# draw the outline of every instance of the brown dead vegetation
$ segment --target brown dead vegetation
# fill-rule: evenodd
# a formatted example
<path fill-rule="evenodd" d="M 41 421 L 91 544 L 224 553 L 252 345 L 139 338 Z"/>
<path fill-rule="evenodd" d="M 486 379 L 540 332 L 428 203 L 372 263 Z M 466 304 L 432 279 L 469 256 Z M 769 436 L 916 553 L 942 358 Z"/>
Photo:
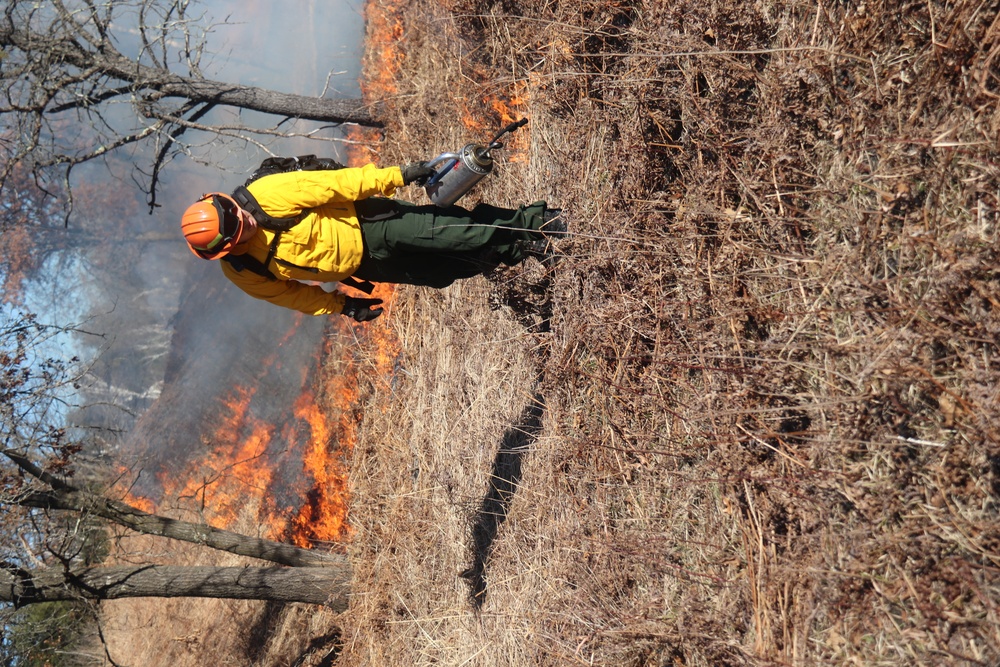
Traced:
<path fill-rule="evenodd" d="M 390 382 L 371 381 L 352 477 L 357 598 L 343 620 L 342 664 L 563 665 L 996 664 L 1000 657 L 998 353 L 1000 290 L 996 251 L 1000 204 L 1000 24 L 996 2 L 674 3 L 639 0 L 565 2 L 456 0 L 411 4 L 399 11 L 404 58 L 386 109 L 387 131 L 379 162 L 406 162 L 486 138 L 505 121 L 491 104 L 497 99 L 531 120 L 491 179 L 469 199 L 512 204 L 542 197 L 570 212 L 572 236 L 558 244 L 566 257 L 550 273 L 535 264 L 438 292 L 405 289 L 385 323 L 403 342 L 399 373 Z M 503 435 L 537 392 L 545 399 L 541 431 L 520 460 L 519 481 L 485 561 L 485 595 L 477 612 L 461 573 L 474 563 L 472 530 Z"/>

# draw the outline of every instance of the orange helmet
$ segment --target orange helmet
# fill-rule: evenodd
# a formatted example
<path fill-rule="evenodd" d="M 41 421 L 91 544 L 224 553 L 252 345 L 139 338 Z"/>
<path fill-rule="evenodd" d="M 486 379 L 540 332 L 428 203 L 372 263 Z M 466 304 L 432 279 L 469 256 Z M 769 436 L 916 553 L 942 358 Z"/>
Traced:
<path fill-rule="evenodd" d="M 181 221 L 182 232 L 192 252 L 203 259 L 218 259 L 228 254 L 252 230 L 247 222 L 248 217 L 230 196 L 220 193 L 208 193 L 187 209 L 182 216 Z"/>

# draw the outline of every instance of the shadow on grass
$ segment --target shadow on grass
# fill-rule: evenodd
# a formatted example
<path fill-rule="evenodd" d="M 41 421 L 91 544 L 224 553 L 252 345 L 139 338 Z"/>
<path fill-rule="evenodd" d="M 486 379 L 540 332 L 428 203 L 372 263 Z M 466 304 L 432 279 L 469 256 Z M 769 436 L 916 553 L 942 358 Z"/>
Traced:
<path fill-rule="evenodd" d="M 487 587 L 486 564 L 501 525 L 505 520 L 522 475 L 522 461 L 529 447 L 537 438 L 541 430 L 541 422 L 545 407 L 541 394 L 535 394 L 532 402 L 522 413 L 517 424 L 505 431 L 493 465 L 488 489 L 472 521 L 472 565 L 461 573 L 460 577 L 466 579 L 470 587 L 470 602 L 476 610 L 480 609 L 485 599 Z"/>

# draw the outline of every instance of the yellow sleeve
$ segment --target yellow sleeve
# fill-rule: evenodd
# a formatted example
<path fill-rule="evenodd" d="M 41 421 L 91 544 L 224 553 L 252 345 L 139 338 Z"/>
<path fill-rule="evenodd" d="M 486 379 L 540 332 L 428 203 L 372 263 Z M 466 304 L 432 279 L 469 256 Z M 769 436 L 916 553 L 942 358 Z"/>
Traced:
<path fill-rule="evenodd" d="M 338 292 L 327 292 L 317 285 L 311 285 L 292 280 L 270 280 L 247 271 L 237 271 L 225 262 L 221 263 L 225 275 L 242 290 L 252 297 L 268 301 L 273 304 L 311 315 L 339 314 L 343 312 L 346 297 Z"/>
<path fill-rule="evenodd" d="M 390 197 L 394 194 L 397 187 L 403 186 L 403 179 L 400 167 L 377 168 L 372 163 L 360 168 L 351 168 L 330 172 L 332 176 L 330 187 L 333 193 L 330 201 L 356 201 L 377 195 Z"/>
<path fill-rule="evenodd" d="M 397 187 L 403 187 L 401 168 L 397 166 L 378 168 L 371 163 L 362 167 L 320 171 L 297 171 L 271 175 L 254 182 L 248 188 L 265 211 L 277 217 L 287 217 L 332 202 L 352 202 L 378 195 L 392 197 Z"/>

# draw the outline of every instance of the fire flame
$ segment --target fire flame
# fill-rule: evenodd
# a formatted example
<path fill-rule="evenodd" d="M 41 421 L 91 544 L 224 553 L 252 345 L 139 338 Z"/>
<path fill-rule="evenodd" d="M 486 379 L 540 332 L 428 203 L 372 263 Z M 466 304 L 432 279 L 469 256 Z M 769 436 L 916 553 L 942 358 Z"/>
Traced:
<path fill-rule="evenodd" d="M 363 8 L 367 28 L 365 76 L 362 87 L 363 92 L 369 94 L 373 92 L 384 98 L 397 93 L 396 81 L 404 56 L 398 45 L 402 42 L 404 30 L 402 11 L 405 4 L 405 0 L 368 0 Z"/>
<path fill-rule="evenodd" d="M 463 104 L 462 123 L 469 131 L 484 136 L 497 131 L 496 121 L 499 120 L 500 126 L 506 126 L 525 117 L 528 104 L 528 86 L 526 81 L 516 81 L 513 86 L 510 97 L 488 96 L 482 98 L 481 103 L 471 110 L 468 104 Z M 530 143 L 530 124 L 507 136 L 503 140 L 507 159 L 511 162 L 526 162 Z M 484 108 L 489 109 L 493 112 L 492 117 L 486 118 L 481 115 Z"/>
<path fill-rule="evenodd" d="M 341 542 L 350 539 L 348 465 L 349 456 L 358 439 L 359 376 L 352 346 L 334 346 L 335 337 L 328 337 L 326 348 L 319 357 L 327 363 L 339 353 L 347 356 L 325 383 L 301 392 L 284 423 L 267 423 L 252 413 L 256 386 L 233 387 L 215 412 L 219 420 L 211 432 L 202 436 L 206 451 L 183 472 L 162 470 L 156 475 L 163 492 L 159 501 L 123 492 L 123 500 L 149 513 L 160 511 L 191 513 L 217 527 L 234 528 L 246 507 L 258 507 L 255 521 L 266 538 L 288 540 L 302 547 Z M 352 334 L 366 350 L 366 376 L 388 381 L 398 357 L 399 344 L 391 329 L 374 324 L 355 324 Z M 375 293 L 390 309 L 395 298 L 390 285 L 379 285 Z M 277 352 L 261 362 L 265 367 L 280 362 Z M 281 472 L 300 464 L 300 472 L 290 475 Z"/>
<path fill-rule="evenodd" d="M 330 430 L 325 418 L 308 393 L 299 397 L 295 409 L 296 416 L 310 424 L 313 430 L 303 457 L 304 468 L 312 473 L 315 483 L 307 495 L 306 502 L 292 521 L 292 540 L 297 545 L 307 547 L 318 541 L 335 539 L 347 533 L 346 519 L 348 502 L 347 475 L 341 458 L 333 455 L 330 446 Z"/>

